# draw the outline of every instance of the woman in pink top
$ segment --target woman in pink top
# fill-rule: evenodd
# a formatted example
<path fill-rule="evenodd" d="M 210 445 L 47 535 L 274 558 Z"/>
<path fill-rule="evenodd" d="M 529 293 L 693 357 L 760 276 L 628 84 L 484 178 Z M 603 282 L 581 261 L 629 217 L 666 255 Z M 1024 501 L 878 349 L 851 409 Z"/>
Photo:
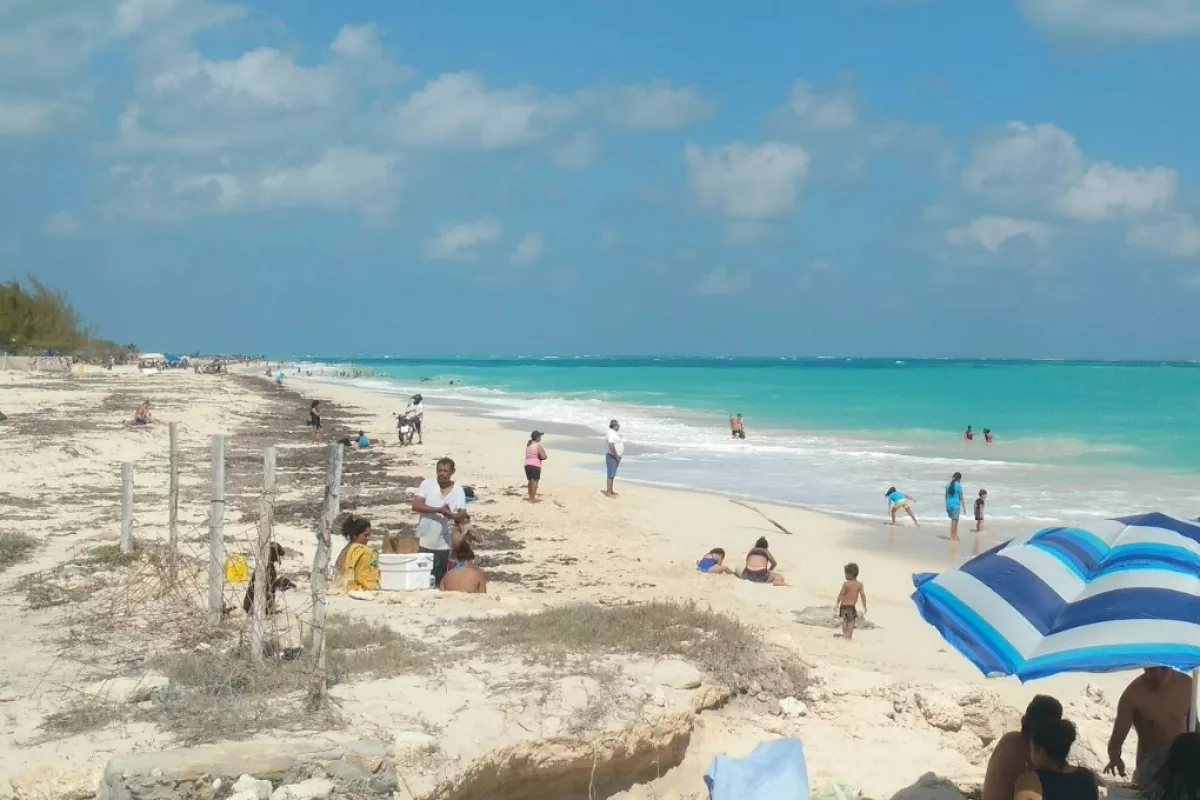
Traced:
<path fill-rule="evenodd" d="M 536 496 L 540 479 L 542 462 L 548 457 L 541 443 L 542 433 L 536 430 L 532 432 L 525 451 L 524 469 L 528 484 L 528 502 L 537 502 Z"/>

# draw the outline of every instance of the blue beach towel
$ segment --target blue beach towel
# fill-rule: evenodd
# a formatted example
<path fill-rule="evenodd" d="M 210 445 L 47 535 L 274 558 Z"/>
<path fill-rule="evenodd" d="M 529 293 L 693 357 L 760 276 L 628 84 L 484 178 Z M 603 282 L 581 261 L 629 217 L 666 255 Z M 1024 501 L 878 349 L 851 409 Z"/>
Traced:
<path fill-rule="evenodd" d="M 740 760 L 721 756 L 715 758 L 704 778 L 710 793 L 710 800 L 810 800 L 810 791 L 802 742 L 798 739 L 780 739 L 759 744 L 750 755 Z"/>

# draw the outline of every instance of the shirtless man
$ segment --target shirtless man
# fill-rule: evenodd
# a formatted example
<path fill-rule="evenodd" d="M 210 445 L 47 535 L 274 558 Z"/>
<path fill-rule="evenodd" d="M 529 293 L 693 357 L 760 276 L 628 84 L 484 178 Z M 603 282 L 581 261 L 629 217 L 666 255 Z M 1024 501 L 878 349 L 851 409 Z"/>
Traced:
<path fill-rule="evenodd" d="M 1165 667 L 1148 668 L 1126 688 L 1119 701 L 1112 733 L 1108 745 L 1109 762 L 1104 771 L 1110 774 L 1126 775 L 1126 766 L 1121 757 L 1124 743 L 1132 727 L 1137 733 L 1136 766 L 1133 779 L 1135 785 L 1143 785 L 1161 763 L 1174 739 L 1187 730 L 1192 683 L 1191 677 Z"/>
<path fill-rule="evenodd" d="M 439 588 L 443 591 L 449 591 L 468 593 L 486 593 L 486 575 L 482 570 L 474 566 L 475 555 L 469 545 L 464 542 L 459 547 L 455 555 L 457 560 L 452 564 L 450 569 L 442 580 Z"/>
<path fill-rule="evenodd" d="M 1062 718 L 1062 707 L 1059 701 L 1047 695 L 1037 695 L 1031 701 L 1022 717 L 1020 731 L 1007 732 L 998 740 L 987 765 L 982 792 L 982 800 L 1010 800 L 1014 797 L 1016 782 L 1019 776 L 1030 769 L 1030 738 L 1032 730 L 1043 724 L 1057 722 Z"/>

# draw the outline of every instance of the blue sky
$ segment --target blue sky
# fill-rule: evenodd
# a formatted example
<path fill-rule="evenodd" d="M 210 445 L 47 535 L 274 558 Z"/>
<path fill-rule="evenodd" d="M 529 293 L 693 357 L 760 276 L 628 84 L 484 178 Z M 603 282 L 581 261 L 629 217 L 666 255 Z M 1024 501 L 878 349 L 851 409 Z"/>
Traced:
<path fill-rule="evenodd" d="M 708 5 L 682 2 L 386 2 L 150 0 L 6 0 L 0 12 L 0 280 L 32 274 L 67 291 L 100 334 L 154 349 L 289 353 L 510 354 L 558 353 L 1200 358 L 1200 94 L 1200 0 L 836 0 Z"/>

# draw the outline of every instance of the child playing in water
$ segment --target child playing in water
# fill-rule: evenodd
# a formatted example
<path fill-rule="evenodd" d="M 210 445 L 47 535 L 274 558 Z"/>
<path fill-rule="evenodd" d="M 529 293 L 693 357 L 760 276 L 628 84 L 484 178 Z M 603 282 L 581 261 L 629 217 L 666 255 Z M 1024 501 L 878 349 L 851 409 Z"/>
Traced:
<path fill-rule="evenodd" d="M 890 525 L 895 527 L 896 521 L 896 515 L 899 510 L 904 510 L 912 520 L 917 527 L 921 527 L 910 505 L 915 501 L 906 495 L 900 492 L 893 486 L 888 489 L 885 495 L 889 504 L 890 517 L 891 519 Z"/>
<path fill-rule="evenodd" d="M 867 613 L 867 600 L 863 584 L 858 580 L 859 570 L 857 564 L 852 562 L 845 565 L 844 569 L 845 581 L 836 600 L 837 611 L 841 619 L 843 636 L 847 640 L 852 640 L 858 614 L 856 607 L 860 597 L 862 601 L 863 615 Z"/>
<path fill-rule="evenodd" d="M 976 521 L 976 533 L 982 532 L 984 521 L 984 512 L 987 495 L 986 489 L 981 489 L 977 498 L 974 504 L 974 517 Z"/>
<path fill-rule="evenodd" d="M 726 555 L 724 548 L 712 548 L 704 557 L 697 562 L 697 567 L 700 572 L 708 574 L 736 574 L 733 570 L 723 565 L 723 561 Z"/>

